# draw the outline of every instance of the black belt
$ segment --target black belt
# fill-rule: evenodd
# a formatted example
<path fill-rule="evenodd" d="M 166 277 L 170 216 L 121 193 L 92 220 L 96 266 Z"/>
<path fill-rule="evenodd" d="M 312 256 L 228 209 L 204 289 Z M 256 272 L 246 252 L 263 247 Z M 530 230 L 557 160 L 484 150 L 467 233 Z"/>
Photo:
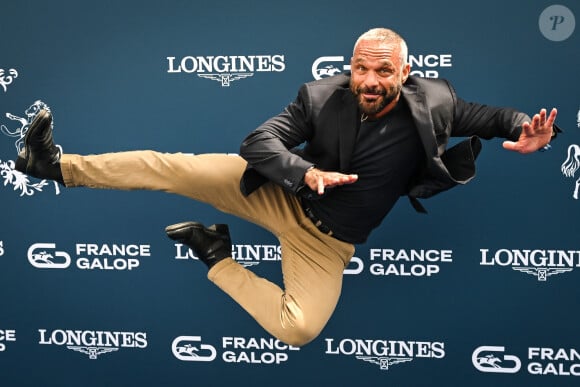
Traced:
<path fill-rule="evenodd" d="M 322 221 L 316 217 L 311 208 L 310 208 L 303 203 L 302 204 L 301 202 L 304 213 L 317 228 L 319 231 L 327 235 L 331 236 L 334 234 L 333 232 L 329 227 L 322 223 Z"/>

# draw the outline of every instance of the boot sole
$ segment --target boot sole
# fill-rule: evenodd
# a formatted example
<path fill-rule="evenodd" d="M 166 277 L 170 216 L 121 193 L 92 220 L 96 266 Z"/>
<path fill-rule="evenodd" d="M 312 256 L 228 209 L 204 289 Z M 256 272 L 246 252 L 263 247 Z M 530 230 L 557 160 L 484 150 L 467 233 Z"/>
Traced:
<path fill-rule="evenodd" d="M 168 234 L 177 232 L 187 228 L 201 229 L 205 229 L 204 225 L 198 222 L 193 222 L 189 221 L 191 222 L 183 222 L 167 226 L 165 230 Z"/>
<path fill-rule="evenodd" d="M 38 129 L 51 124 L 52 120 L 52 114 L 46 110 L 41 110 L 34 119 L 30 125 L 28 130 L 25 136 L 25 145 L 28 158 L 29 151 L 28 147 L 30 147 L 28 143 L 29 139 Z"/>
<path fill-rule="evenodd" d="M 221 234 L 229 235 L 229 228 L 227 224 L 216 224 L 206 228 L 202 223 L 191 221 L 174 224 L 169 226 L 168 225 L 165 229 L 166 234 L 172 239 L 179 238 L 183 236 L 181 233 L 182 231 L 187 229 L 202 230 L 207 230 Z"/>
<path fill-rule="evenodd" d="M 37 114 L 26 133 L 24 140 L 25 146 L 25 151 L 24 158 L 19 156 L 16 163 L 16 169 L 24 173 L 28 173 L 30 167 L 32 167 L 33 161 L 31 157 L 31 152 L 29 143 L 30 137 L 34 136 L 37 131 L 41 128 L 43 128 L 48 125 L 49 127 L 52 121 L 52 117 L 51 113 L 46 110 L 40 110 Z"/>
<path fill-rule="evenodd" d="M 176 240 L 180 240 L 184 238 L 186 234 L 192 235 L 183 231 L 190 230 L 204 230 L 205 228 L 203 224 L 196 222 L 183 222 L 179 223 L 173 225 L 167 226 L 165 230 L 167 236 L 171 239 Z"/>

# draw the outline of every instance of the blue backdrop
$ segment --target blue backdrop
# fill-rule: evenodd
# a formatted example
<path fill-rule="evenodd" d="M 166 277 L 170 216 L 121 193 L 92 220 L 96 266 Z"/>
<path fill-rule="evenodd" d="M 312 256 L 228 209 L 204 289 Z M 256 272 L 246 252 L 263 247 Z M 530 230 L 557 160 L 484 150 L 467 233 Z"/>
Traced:
<path fill-rule="evenodd" d="M 153 1 L 4 1 L 0 13 L 0 158 L 2 218 L 0 222 L 0 384 L 8 386 L 220 386 L 224 385 L 337 386 L 576 386 L 580 375 L 579 295 L 580 251 L 577 228 L 580 202 L 574 195 L 580 172 L 575 172 L 580 151 L 579 42 L 575 18 L 580 10 L 576 0 L 509 2 L 497 0 L 482 2 L 431 1 L 363 3 L 348 1 Z M 138 149 L 192 153 L 235 152 L 247 133 L 293 100 L 301 83 L 346 70 L 356 37 L 377 25 L 394 29 L 406 37 L 415 74 L 449 79 L 463 99 L 516 108 L 531 114 L 555 106 L 559 110 L 557 122 L 565 130 L 550 151 L 524 156 L 503 150 L 499 139 L 486 142 L 478 163 L 478 177 L 471 183 L 423 202 L 430 214 L 418 215 L 403 199 L 364 245 L 359 245 L 345 274 L 343 294 L 332 320 L 317 339 L 301 349 L 287 347 L 268 336 L 245 312 L 206 279 L 204 267 L 165 236 L 164 226 L 184 220 L 230 224 L 236 258 L 277 283 L 281 280 L 277 240 L 265 231 L 188 199 L 158 192 L 128 192 L 64 188 L 17 173 L 13 168 L 20 139 L 41 100 L 53 110 L 56 141 L 69 153 L 85 154 Z"/>

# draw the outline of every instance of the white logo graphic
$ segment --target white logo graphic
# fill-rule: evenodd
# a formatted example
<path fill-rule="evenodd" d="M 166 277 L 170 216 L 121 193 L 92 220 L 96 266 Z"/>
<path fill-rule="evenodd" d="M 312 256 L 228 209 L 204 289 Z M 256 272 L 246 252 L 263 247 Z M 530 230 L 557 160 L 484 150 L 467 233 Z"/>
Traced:
<path fill-rule="evenodd" d="M 0 256 L 4 255 L 4 248 L 3 241 L 0 241 Z"/>
<path fill-rule="evenodd" d="M 561 171 L 564 176 L 573 178 L 580 167 L 580 146 L 575 144 L 571 144 L 568 148 L 568 152 L 567 157 L 561 166 Z M 575 184 L 575 186 L 572 197 L 577 200 L 579 198 L 580 184 L 580 175 Z M 580 126 L 580 110 L 579 112 L 579 128 Z"/>
<path fill-rule="evenodd" d="M 480 346 L 473 351 L 472 356 L 472 363 L 475 368 L 481 372 L 492 373 L 514 374 L 525 368 L 530 375 L 578 376 L 580 376 L 580 354 L 576 349 L 572 348 L 532 347 L 527 348 L 527 356 L 505 355 L 505 346 Z M 526 360 L 526 364 L 522 363 Z"/>
<path fill-rule="evenodd" d="M 517 356 L 509 355 L 503 355 L 503 359 L 498 357 L 493 353 L 499 353 L 503 354 L 506 349 L 502 346 L 480 346 L 472 353 L 472 362 L 476 369 L 482 372 L 493 373 L 517 373 L 521 367 L 521 361 Z M 487 352 L 495 352 L 485 355 L 480 355 Z"/>
<path fill-rule="evenodd" d="M 452 54 L 429 54 L 425 55 L 421 54 L 419 55 L 408 55 L 408 61 L 411 66 L 411 70 L 410 74 L 413 75 L 428 78 L 439 78 L 439 72 L 436 68 L 452 67 Z M 313 63 L 311 69 L 313 78 L 317 80 L 338 74 L 352 69 L 344 56 L 324 56 L 316 59 Z"/>
<path fill-rule="evenodd" d="M 16 331 L 14 330 L 6 330 L 0 329 L 0 352 L 2 352 L 6 351 L 7 347 L 8 346 L 4 343 L 7 342 L 15 342 L 16 340 Z"/>
<path fill-rule="evenodd" d="M 575 348 L 562 348 L 540 347 L 529 347 L 527 357 L 528 361 L 527 370 L 529 374 L 536 375 L 574 376 L 580 376 L 580 354 Z"/>
<path fill-rule="evenodd" d="M 35 267 L 40 268 L 60 269 L 69 267 L 71 260 L 70 256 L 68 253 L 61 251 L 54 251 L 51 254 L 50 250 L 54 250 L 57 246 L 53 243 L 36 243 L 29 247 L 27 254 L 29 262 Z"/>
<path fill-rule="evenodd" d="M 6 117 L 13 121 L 19 122 L 20 127 L 13 131 L 11 131 L 4 125 L 0 125 L 0 128 L 3 133 L 11 137 L 18 137 L 15 143 L 16 149 L 18 153 L 22 151 L 24 147 L 24 138 L 31 122 L 32 122 L 40 110 L 46 110 L 50 111 L 50 108 L 43 101 L 37 100 L 27 109 L 26 108 L 25 113 L 26 117 L 21 117 L 14 115 L 10 113 L 6 113 Z"/>
<path fill-rule="evenodd" d="M 39 345 L 46 345 L 64 346 L 68 349 L 84 354 L 88 355 L 89 359 L 96 360 L 99 355 L 118 351 L 121 348 L 134 348 L 143 349 L 147 347 L 147 334 L 143 332 L 105 331 L 57 329 L 50 331 L 46 329 L 39 329 Z"/>
<path fill-rule="evenodd" d="M 11 185 L 15 191 L 20 190 L 20 196 L 31 196 L 36 192 L 42 192 L 43 188 L 50 183 L 46 180 L 42 180 L 35 184 L 30 183 L 28 176 L 14 169 L 16 163 L 12 160 L 8 160 L 3 162 L 0 158 L 0 175 L 4 180 L 4 186 Z M 44 102 L 37 99 L 25 112 L 25 117 L 20 117 L 10 113 L 6 113 L 7 118 L 18 123 L 19 127 L 13 130 L 8 129 L 6 125 L 0 124 L 0 131 L 4 134 L 10 137 L 16 137 L 15 145 L 17 154 L 24 149 L 24 139 L 31 123 L 41 109 L 51 110 Z M 53 182 L 56 194 L 60 194 L 60 189 L 57 182 Z"/>
<path fill-rule="evenodd" d="M 88 355 L 90 359 L 95 360 L 97 359 L 98 355 L 99 355 L 116 351 L 120 348 L 109 348 L 97 347 L 75 346 L 67 346 L 67 348 L 75 351 L 83 353 Z"/>
<path fill-rule="evenodd" d="M 361 273 L 364 269 L 364 264 L 362 259 L 357 257 L 353 256 L 345 269 L 343 273 L 349 275 L 357 275 Z"/>
<path fill-rule="evenodd" d="M 572 250 L 516 249 L 499 249 L 490 254 L 489 249 L 480 249 L 481 255 L 480 266 L 494 266 L 511 267 L 513 270 L 532 275 L 539 281 L 543 282 L 547 281 L 548 277 L 553 275 L 570 272 L 575 268 L 580 266 L 580 251 L 576 250 Z"/>
<path fill-rule="evenodd" d="M 572 271 L 572 268 L 561 268 L 557 269 L 555 268 L 548 268 L 526 267 L 512 267 L 512 269 L 518 271 L 535 276 L 539 281 L 547 281 L 547 277 L 553 275 L 559 274 Z"/>
<path fill-rule="evenodd" d="M 230 87 L 231 82 L 253 76 L 253 73 L 240 73 L 232 74 L 228 73 L 226 74 L 198 74 L 198 76 L 204 78 L 214 80 L 220 82 L 222 87 Z"/>
<path fill-rule="evenodd" d="M 285 59 L 283 55 L 252 55 L 250 56 L 186 56 L 182 58 L 176 64 L 176 56 L 171 56 L 166 58 L 168 62 L 168 73 L 196 73 L 198 77 L 218 81 L 222 87 L 229 87 L 233 81 L 251 77 L 257 72 L 281 72 L 285 70 Z"/>
<path fill-rule="evenodd" d="M 275 262 L 281 260 L 281 247 L 278 245 L 256 245 L 234 244 L 232 247 L 232 258 L 245 267 L 255 266 L 263 262 Z M 175 259 L 185 260 L 188 259 L 199 259 L 195 255 L 193 251 L 183 244 L 177 243 L 173 245 L 176 247 L 176 252 Z"/>
<path fill-rule="evenodd" d="M 76 267 L 82 270 L 105 270 L 128 271 L 134 270 L 140 266 L 140 262 L 139 257 L 146 257 L 151 256 L 150 245 L 122 244 L 109 244 L 77 243 L 75 250 L 76 255 L 75 259 Z M 71 257 L 67 252 L 61 251 L 56 251 L 56 245 L 53 243 L 36 243 L 28 248 L 28 260 L 35 267 L 45 269 L 65 269 L 69 267 L 72 261 Z"/>
<path fill-rule="evenodd" d="M 222 361 L 229 363 L 239 363 L 269 365 L 275 364 L 278 365 L 285 362 L 289 359 L 288 351 L 300 349 L 283 343 L 277 339 L 271 338 L 259 338 L 231 337 L 222 337 L 221 352 Z M 202 340 L 200 336 L 180 336 L 172 341 L 172 351 L 175 357 L 181 361 L 202 362 L 211 362 L 217 358 L 218 352 L 215 346 L 208 344 L 201 344 Z"/>
<path fill-rule="evenodd" d="M 350 64 L 344 64 L 345 60 L 344 56 L 325 56 L 317 59 L 313 62 L 311 70 L 312 72 L 312 76 L 317 80 L 327 77 L 335 75 L 350 70 Z"/>
<path fill-rule="evenodd" d="M 388 370 L 390 365 L 395 365 L 400 363 L 412 361 L 414 359 L 409 357 L 405 358 L 393 357 L 387 357 L 365 356 L 356 356 L 357 359 L 362 360 L 379 365 L 381 370 Z"/>
<path fill-rule="evenodd" d="M 369 259 L 368 271 L 371 275 L 376 276 L 427 277 L 431 277 L 439 273 L 443 263 L 453 263 L 453 250 L 423 249 L 387 249 L 373 248 L 369 250 Z M 357 275 L 363 272 L 365 268 L 364 260 L 358 257 L 353 257 L 343 274 Z"/>
<path fill-rule="evenodd" d="M 551 5 L 542 12 L 539 18 L 539 28 L 544 37 L 549 40 L 557 42 L 566 40 L 571 36 L 575 28 L 575 19 L 574 15 L 570 10 L 570 9 L 562 5 Z"/>
<path fill-rule="evenodd" d="M 412 361 L 417 358 L 423 358 L 440 359 L 445 356 L 444 343 L 440 342 L 412 341 L 387 340 L 377 339 L 342 339 L 336 342 L 334 338 L 326 338 L 326 349 L 325 354 L 330 355 L 343 355 L 350 356 L 354 355 L 356 359 L 368 362 L 379 366 L 380 370 L 389 370 L 390 366 Z"/>
<path fill-rule="evenodd" d="M 194 361 L 209 362 L 215 360 L 217 353 L 214 346 L 206 344 L 201 344 L 201 336 L 180 336 L 172 341 L 172 352 L 177 359 L 184 361 Z"/>
<path fill-rule="evenodd" d="M 17 70 L 12 68 L 12 69 L 7 70 L 9 75 L 5 76 L 5 71 L 4 69 L 0 69 L 0 86 L 3 88 L 4 92 L 7 92 L 7 86 L 11 84 L 18 76 L 18 74 Z"/>

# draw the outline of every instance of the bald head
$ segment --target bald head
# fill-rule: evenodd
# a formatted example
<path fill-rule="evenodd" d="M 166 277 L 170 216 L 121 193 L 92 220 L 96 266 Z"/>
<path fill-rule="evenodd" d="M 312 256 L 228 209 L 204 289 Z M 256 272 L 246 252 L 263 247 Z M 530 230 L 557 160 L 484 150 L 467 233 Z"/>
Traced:
<path fill-rule="evenodd" d="M 397 44 L 400 49 L 399 55 L 400 55 L 401 62 L 404 66 L 407 63 L 408 49 L 405 41 L 399 34 L 392 30 L 385 28 L 375 28 L 369 30 L 361 35 L 357 40 L 354 46 L 353 51 L 353 56 L 362 41 L 371 41 L 379 43 L 388 44 Z"/>

